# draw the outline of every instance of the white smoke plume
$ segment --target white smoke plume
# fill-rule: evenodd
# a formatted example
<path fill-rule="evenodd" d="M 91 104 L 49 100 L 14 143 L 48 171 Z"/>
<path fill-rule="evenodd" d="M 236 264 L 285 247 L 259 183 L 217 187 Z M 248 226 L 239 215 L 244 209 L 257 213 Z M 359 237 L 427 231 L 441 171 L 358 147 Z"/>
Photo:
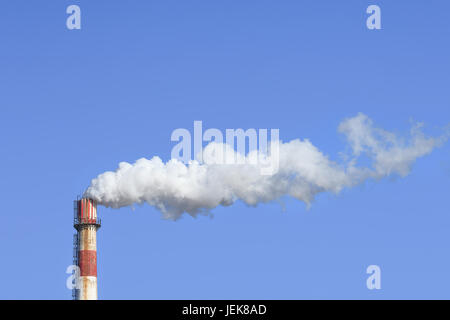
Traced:
<path fill-rule="evenodd" d="M 309 205 L 317 194 L 323 192 L 339 193 L 343 188 L 355 186 L 369 179 L 378 179 L 391 175 L 407 176 L 416 159 L 427 154 L 445 141 L 447 137 L 426 137 L 421 131 L 421 124 L 414 125 L 407 139 L 402 139 L 393 133 L 374 127 L 371 120 L 361 112 L 357 116 L 346 119 L 339 125 L 338 131 L 347 138 L 351 151 L 347 158 L 339 163 L 331 160 L 309 141 L 296 139 L 289 142 L 271 141 L 271 147 L 278 146 L 279 170 L 271 175 L 262 175 L 257 164 L 217 164 L 217 157 L 225 150 L 227 156 L 232 155 L 247 160 L 258 155 L 256 150 L 245 156 L 237 153 L 227 144 L 210 143 L 204 150 L 202 162 L 192 161 L 187 165 L 174 158 L 166 163 L 156 156 L 151 159 L 140 158 L 133 165 L 122 161 L 115 172 L 106 172 L 93 179 L 84 196 L 94 199 L 104 206 L 116 208 L 146 203 L 160 210 L 164 218 L 177 220 L 184 212 L 194 216 L 200 213 L 207 213 L 218 205 L 229 206 L 238 199 L 251 206 L 272 201 L 284 196 L 291 196 Z M 371 161 L 369 166 L 359 166 L 358 161 L 363 156 Z"/>

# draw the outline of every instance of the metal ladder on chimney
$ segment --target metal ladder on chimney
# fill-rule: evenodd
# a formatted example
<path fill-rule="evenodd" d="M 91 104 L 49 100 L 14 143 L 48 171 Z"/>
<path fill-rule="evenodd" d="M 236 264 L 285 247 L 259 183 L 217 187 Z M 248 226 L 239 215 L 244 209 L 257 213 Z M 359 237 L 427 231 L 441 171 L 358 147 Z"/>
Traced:
<path fill-rule="evenodd" d="M 75 233 L 73 236 L 73 265 L 78 266 L 79 264 L 79 259 L 78 255 L 79 251 L 79 242 L 78 233 Z M 77 299 L 77 294 L 78 288 L 77 290 L 75 286 L 72 290 L 72 299 L 75 300 Z"/>

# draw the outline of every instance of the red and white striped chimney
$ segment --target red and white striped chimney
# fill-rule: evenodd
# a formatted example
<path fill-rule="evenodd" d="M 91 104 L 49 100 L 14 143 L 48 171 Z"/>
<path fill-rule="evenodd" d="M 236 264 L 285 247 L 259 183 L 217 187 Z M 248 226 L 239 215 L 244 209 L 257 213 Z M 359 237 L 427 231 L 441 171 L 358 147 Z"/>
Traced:
<path fill-rule="evenodd" d="M 96 233 L 99 228 L 100 228 L 101 222 L 97 215 L 97 205 L 95 201 L 91 199 L 84 198 L 75 201 L 75 209 L 74 226 L 77 231 L 75 247 L 75 261 L 80 269 L 80 277 L 78 283 L 78 287 L 75 291 L 74 298 L 77 300 L 97 300 L 98 296 L 97 283 L 97 256 Z"/>

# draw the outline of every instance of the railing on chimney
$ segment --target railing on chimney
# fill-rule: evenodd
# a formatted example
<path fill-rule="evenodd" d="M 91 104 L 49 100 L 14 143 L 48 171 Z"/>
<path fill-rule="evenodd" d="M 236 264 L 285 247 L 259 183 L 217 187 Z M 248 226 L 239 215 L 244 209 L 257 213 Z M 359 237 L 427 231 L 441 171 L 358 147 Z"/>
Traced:
<path fill-rule="evenodd" d="M 78 212 L 78 202 L 76 199 L 74 202 L 74 226 L 78 231 L 78 227 L 81 225 L 94 225 L 98 228 L 97 229 L 101 227 L 101 219 L 97 217 L 95 219 L 89 218 L 80 218 Z"/>

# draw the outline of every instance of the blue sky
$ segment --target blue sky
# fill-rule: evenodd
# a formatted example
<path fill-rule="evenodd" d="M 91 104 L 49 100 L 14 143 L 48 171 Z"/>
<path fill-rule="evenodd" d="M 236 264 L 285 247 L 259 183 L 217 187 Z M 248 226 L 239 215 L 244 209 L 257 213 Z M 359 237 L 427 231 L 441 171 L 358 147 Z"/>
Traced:
<path fill-rule="evenodd" d="M 339 121 L 363 111 L 379 126 L 398 133 L 408 133 L 412 119 L 426 123 L 425 132 L 437 136 L 450 121 L 450 82 L 449 2 L 443 1 L 143 1 L 3 1 L 0 7 L 0 144 L 2 148 L 0 190 L 2 197 L 0 248 L 2 253 L 0 299 L 70 299 L 65 270 L 72 260 L 72 202 L 100 172 L 116 169 L 119 162 L 157 155 L 168 161 L 173 144 L 169 137 L 175 128 L 192 129 L 194 120 L 202 120 L 205 128 L 279 128 L 282 141 L 306 137 L 333 159 L 346 147 L 344 138 L 337 133 Z M 104 224 L 98 233 L 99 299 L 275 299 L 336 298 L 343 299 L 450 298 L 449 218 L 450 152 L 448 144 L 416 162 L 410 176 L 370 182 L 337 195 L 321 194 L 308 211 L 304 203 L 289 199 L 252 208 L 238 202 L 230 207 L 213 209 L 213 217 L 185 217 L 176 222 L 163 220 L 157 210 L 147 205 L 117 210 L 98 208 Z M 382 30 L 369 31 L 366 27 L 366 7 L 378 3 L 382 13 Z M 73 3 L 82 7 L 82 30 L 66 29 L 66 8 Z M 367 290 L 365 269 L 372 264 L 381 266 L 381 290 Z"/>

